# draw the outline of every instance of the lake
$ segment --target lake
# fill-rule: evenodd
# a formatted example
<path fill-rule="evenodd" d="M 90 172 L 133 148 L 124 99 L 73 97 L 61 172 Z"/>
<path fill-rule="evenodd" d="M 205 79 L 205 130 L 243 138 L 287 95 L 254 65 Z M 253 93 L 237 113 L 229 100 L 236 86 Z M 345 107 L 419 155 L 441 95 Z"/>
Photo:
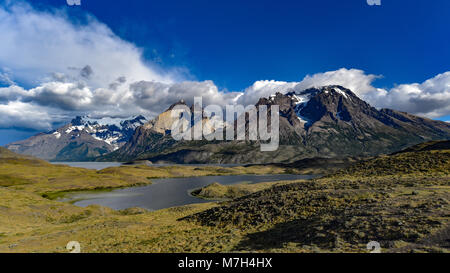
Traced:
<path fill-rule="evenodd" d="M 135 207 L 139 207 L 151 210 L 156 210 L 185 205 L 199 203 L 212 202 L 210 201 L 201 199 L 190 195 L 190 192 L 195 189 L 201 188 L 216 182 L 225 185 L 230 185 L 242 183 L 253 183 L 272 182 L 292 180 L 311 179 L 318 176 L 304 175 L 238 175 L 234 176 L 209 176 L 201 177 L 179 178 L 156 179 L 152 180 L 153 184 L 145 186 L 120 189 L 106 192 L 80 193 L 73 193 L 68 195 L 60 201 L 68 201 L 81 200 L 74 202 L 74 205 L 84 207 L 91 205 L 96 204 L 112 208 L 118 210 Z"/>
<path fill-rule="evenodd" d="M 51 164 L 60 165 L 67 165 L 71 167 L 100 170 L 105 169 L 111 167 L 118 167 L 122 165 L 123 165 L 123 163 L 117 162 L 51 162 Z M 227 167 L 231 167 L 244 166 L 247 164 L 150 164 L 152 165 L 147 165 L 153 167 L 176 166 L 186 166 L 203 167 L 208 166 Z"/>
<path fill-rule="evenodd" d="M 118 162 L 51 162 L 51 164 L 60 165 L 67 165 L 71 167 L 75 167 L 89 169 L 100 170 L 105 169 L 111 167 L 118 167 L 122 165 L 122 163 Z"/>

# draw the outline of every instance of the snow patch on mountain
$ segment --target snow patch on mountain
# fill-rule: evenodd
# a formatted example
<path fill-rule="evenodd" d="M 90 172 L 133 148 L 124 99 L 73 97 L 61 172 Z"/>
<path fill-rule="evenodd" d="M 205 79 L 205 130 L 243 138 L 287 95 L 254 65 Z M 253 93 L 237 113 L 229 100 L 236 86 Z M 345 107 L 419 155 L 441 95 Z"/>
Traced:
<path fill-rule="evenodd" d="M 334 87 L 333 90 L 345 97 L 347 100 L 348 98 L 348 97 L 345 91 L 343 90 L 338 87 Z"/>
<path fill-rule="evenodd" d="M 69 134 L 74 131 L 82 131 L 87 127 L 85 126 L 71 126 L 64 131 L 66 132 L 64 133 Z"/>
<path fill-rule="evenodd" d="M 95 139 L 106 143 L 111 146 L 115 150 L 119 149 L 132 135 L 137 127 L 144 125 L 147 121 L 146 117 L 140 116 L 128 119 L 108 118 L 95 119 L 90 117 L 77 117 L 71 121 L 71 123 L 53 134 L 59 139 L 62 134 L 70 134 L 73 132 L 84 132 L 90 135 Z M 75 137 L 80 136 L 77 133 Z"/>
<path fill-rule="evenodd" d="M 306 90 L 298 93 L 294 92 L 289 93 L 286 95 L 290 96 L 295 106 L 294 110 L 296 114 L 299 121 L 306 126 L 311 122 L 308 118 L 304 117 L 301 113 L 302 109 L 307 106 L 311 98 L 316 92 L 316 90 L 310 89 L 311 90 Z"/>

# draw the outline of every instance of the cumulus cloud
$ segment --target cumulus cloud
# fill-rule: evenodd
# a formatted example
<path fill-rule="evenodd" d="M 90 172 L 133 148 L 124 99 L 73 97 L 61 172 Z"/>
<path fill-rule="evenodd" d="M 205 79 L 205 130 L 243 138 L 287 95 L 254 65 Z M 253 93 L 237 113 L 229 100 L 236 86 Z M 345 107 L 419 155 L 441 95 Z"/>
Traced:
<path fill-rule="evenodd" d="M 36 112 L 59 113 L 66 113 L 68 120 L 71 115 L 93 112 L 100 114 L 128 115 L 143 111 L 139 109 L 131 111 L 134 106 L 126 104 L 134 97 L 128 91 L 128 87 L 124 82 L 143 81 L 155 81 L 167 84 L 182 80 L 183 76 L 178 73 L 179 69 L 164 70 L 154 64 L 143 59 L 141 49 L 115 35 L 106 25 L 87 15 L 81 19 L 82 23 L 73 23 L 63 10 L 39 11 L 22 1 L 5 1 L 0 8 L 0 32 L 2 36 L 0 47 L 0 86 L 5 85 L 10 87 L 0 88 L 0 101 L 3 111 L 1 127 L 18 126 L 11 117 L 11 113 L 19 113 L 18 109 L 23 108 L 27 105 L 26 113 L 32 113 L 31 108 L 35 108 Z M 29 115 L 27 125 L 40 130 L 47 128 L 48 124 L 41 115 Z M 15 80 L 23 85 L 36 87 L 27 90 L 18 86 Z M 6 111 L 9 107 L 11 111 Z"/>
<path fill-rule="evenodd" d="M 422 83 L 404 84 L 396 86 L 390 90 L 386 90 L 373 87 L 371 82 L 379 76 L 365 74 L 362 70 L 349 69 L 342 69 L 308 76 L 299 82 L 259 81 L 241 92 L 225 92 L 221 90 L 211 81 L 196 82 L 192 81 L 187 81 L 176 83 L 165 83 L 154 81 L 140 81 L 127 84 L 124 77 L 116 79 L 114 87 L 93 89 L 82 82 L 73 82 L 55 81 L 44 83 L 37 87 L 27 90 L 15 85 L 5 88 L 0 88 L 0 104 L 8 103 L 2 107 L 5 112 L 8 107 L 15 109 L 27 105 L 29 114 L 33 107 L 48 113 L 65 113 L 68 119 L 77 114 L 89 114 L 96 117 L 108 116 L 113 117 L 128 117 L 132 115 L 142 114 L 148 117 L 153 117 L 165 110 L 171 104 L 182 99 L 189 103 L 193 103 L 193 98 L 201 96 L 205 105 L 214 104 L 220 105 L 237 104 L 247 105 L 256 103 L 261 97 L 267 97 L 277 92 L 286 93 L 292 91 L 299 91 L 312 87 L 337 84 L 347 87 L 374 106 L 380 108 L 390 108 L 433 118 L 450 114 L 450 72 L 443 73 Z M 27 124 L 32 128 L 47 128 L 49 122 L 41 122 L 42 115 L 30 115 L 30 119 L 38 120 Z M 0 126 L 6 126 L 9 120 L 14 125 L 14 119 L 10 118 L 3 122 Z M 14 100 L 21 103 L 14 104 Z"/>
<path fill-rule="evenodd" d="M 399 85 L 393 88 L 383 96 L 382 95 L 376 103 L 385 107 L 397 109 L 407 112 L 432 118 L 450 115 L 450 72 L 445 72 L 434 77 L 422 83 L 405 84 Z"/>
<path fill-rule="evenodd" d="M 287 82 L 270 80 L 266 80 L 260 81 L 255 82 L 252 86 L 248 87 L 238 99 L 238 104 L 246 105 L 255 104 L 259 99 L 263 97 L 267 97 L 278 92 L 281 93 L 286 93 L 293 90 L 298 83 L 294 82 Z"/>
<path fill-rule="evenodd" d="M 3 66 L 8 67 L 17 78 L 29 84 L 35 84 L 41 82 L 54 73 L 66 73 L 70 75 L 79 76 L 89 81 L 93 87 L 99 87 L 106 86 L 117 78 L 125 76 L 131 81 L 146 80 L 153 80 L 163 82 L 173 82 L 177 77 L 176 72 L 164 72 L 152 63 L 148 63 L 143 60 L 141 50 L 132 44 L 119 38 L 104 24 L 89 16 L 85 18 L 86 23 L 75 24 L 71 22 L 63 11 L 38 11 L 25 3 L 15 1 L 0 7 L 0 33 L 2 33 L 2 41 L 0 45 L 0 62 Z M 72 68 L 78 68 L 75 72 Z"/>
<path fill-rule="evenodd" d="M 382 75 L 366 74 L 363 70 L 342 68 L 338 70 L 308 75 L 301 82 L 295 82 L 259 81 L 247 89 L 238 101 L 247 104 L 256 102 L 262 96 L 267 96 L 276 92 L 285 93 L 291 91 L 300 91 L 309 88 L 330 85 L 341 85 L 351 90 L 361 98 L 378 108 L 390 108 L 432 118 L 450 115 L 450 72 L 446 72 L 424 82 L 398 85 L 389 90 L 374 87 L 372 83 Z"/>
<path fill-rule="evenodd" d="M 390 108 L 432 118 L 436 118 L 450 114 L 450 72 L 446 72 L 438 75 L 421 83 L 402 84 L 388 90 L 374 87 L 372 84 L 376 79 L 381 77 L 380 75 L 366 74 L 364 71 L 356 69 L 347 69 L 343 68 L 338 70 L 307 76 L 294 88 L 300 90 L 310 87 L 328 85 L 341 85 L 353 91 L 361 98 L 378 108 Z"/>
<path fill-rule="evenodd" d="M 18 86 L 14 85 L 11 86 L 2 88 L 0 88 L 0 104 L 4 103 L 8 103 L 10 101 L 15 101 L 23 97 L 28 95 L 27 91 L 24 89 Z"/>
<path fill-rule="evenodd" d="M 26 95 L 23 99 L 26 103 L 27 101 L 36 103 L 42 106 L 50 106 L 52 107 L 70 111 L 77 110 L 89 110 L 93 101 L 93 94 L 87 86 L 79 83 L 71 83 L 49 82 L 28 91 Z"/>
<path fill-rule="evenodd" d="M 52 126 L 55 121 L 55 117 L 50 116 L 46 109 L 39 107 L 30 104 L 17 101 L 13 101 L 6 104 L 0 104 L 0 128 L 24 128 L 37 129 L 50 130 Z"/>
<path fill-rule="evenodd" d="M 215 84 L 211 81 L 198 82 L 188 81 L 172 84 L 165 84 L 157 82 L 140 81 L 130 85 L 130 90 L 133 95 L 133 99 L 136 105 L 137 105 L 144 109 L 151 110 L 152 112 L 159 113 L 165 110 L 170 105 L 177 101 L 182 100 L 186 101 L 189 104 L 193 104 L 194 97 L 202 97 L 204 105 L 208 105 L 212 104 L 224 106 L 230 104 L 235 104 L 235 99 L 243 93 L 239 92 L 228 92 L 220 91 Z"/>
<path fill-rule="evenodd" d="M 338 70 L 308 75 L 302 80 L 298 82 L 284 82 L 271 80 L 259 81 L 255 82 L 251 87 L 247 88 L 239 99 L 239 102 L 243 104 L 251 104 L 256 102 L 259 98 L 268 96 L 277 92 L 284 93 L 294 91 L 299 92 L 306 89 L 314 87 L 319 87 L 329 85 L 340 85 L 352 90 L 359 96 L 373 101 L 384 95 L 388 91 L 381 89 L 375 88 L 372 84 L 373 81 L 381 77 L 380 75 L 366 74 L 363 70 L 342 68 Z"/>

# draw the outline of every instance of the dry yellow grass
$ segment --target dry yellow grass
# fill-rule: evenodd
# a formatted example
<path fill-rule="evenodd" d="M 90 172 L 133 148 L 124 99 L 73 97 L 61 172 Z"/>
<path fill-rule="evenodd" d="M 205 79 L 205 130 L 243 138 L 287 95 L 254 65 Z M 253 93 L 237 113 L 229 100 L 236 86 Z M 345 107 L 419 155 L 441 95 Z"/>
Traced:
<path fill-rule="evenodd" d="M 10 157 L 11 158 L 0 158 L 0 186 L 8 187 L 12 189 L 21 190 L 41 194 L 52 194 L 69 191 L 87 190 L 106 189 L 142 185 L 151 183 L 151 179 L 162 178 L 203 176 L 235 175 L 244 174 L 278 174 L 285 173 L 286 169 L 281 167 L 269 166 L 231 167 L 230 168 L 209 166 L 205 167 L 183 166 L 149 167 L 144 165 L 115 167 L 106 169 L 99 171 L 80 168 L 75 168 L 62 165 L 53 165 L 43 161 L 34 159 Z"/>
<path fill-rule="evenodd" d="M 93 206 L 82 208 L 66 203 L 50 200 L 42 196 L 57 197 L 66 192 L 124 187 L 151 183 L 152 178 L 250 174 L 269 174 L 286 173 L 284 168 L 268 166 L 236 167 L 229 168 L 219 167 L 171 166 L 166 167 L 126 166 L 105 169 L 100 171 L 50 164 L 44 161 L 28 157 L 16 155 L 8 151 L 0 150 L 0 218 L 0 252 L 68 252 L 65 248 L 68 241 L 79 241 L 84 252 L 132 252 L 221 251 L 226 242 L 233 242 L 235 234 L 225 236 L 208 228 L 185 222 L 180 222 L 176 219 L 216 206 L 213 204 L 203 204 L 132 215 L 128 212 L 119 212 L 105 207 Z M 210 245 L 212 241 L 220 241 L 216 247 Z"/>
<path fill-rule="evenodd" d="M 217 200 L 222 199 L 233 199 L 241 197 L 260 191 L 276 186 L 284 185 L 292 183 L 297 183 L 301 181 L 281 181 L 277 182 L 270 182 L 250 184 L 223 185 L 218 183 L 214 183 L 200 189 L 194 190 L 191 194 L 200 198 Z"/>
<path fill-rule="evenodd" d="M 233 168 L 211 167 L 166 167 L 126 166 L 98 171 L 51 165 L 45 162 L 28 158 L 0 157 L 0 216 L 0 252 L 67 252 L 66 245 L 69 241 L 80 241 L 82 252 L 223 252 L 238 251 L 283 252 L 345 251 L 358 252 L 366 251 L 364 243 L 373 237 L 392 240 L 391 251 L 418 249 L 415 244 L 421 243 L 420 251 L 446 251 L 441 247 L 435 249 L 435 232 L 445 232 L 449 224 L 448 218 L 450 189 L 448 153 L 444 152 L 437 156 L 435 152 L 418 154 L 405 154 L 393 157 L 384 157 L 360 164 L 340 174 L 305 183 L 287 184 L 272 188 L 273 184 L 237 185 L 230 187 L 220 187 L 216 194 L 231 193 L 237 196 L 246 193 L 257 192 L 252 195 L 223 204 L 209 203 L 173 208 L 152 212 L 137 210 L 117 211 L 98 206 L 83 208 L 43 198 L 42 193 L 126 186 L 142 183 L 151 183 L 151 178 L 262 173 L 285 173 L 285 169 L 277 167 L 237 167 Z M 178 220 L 202 212 L 205 223 L 219 223 L 211 226 L 199 222 Z M 410 174 L 404 175 L 403 168 L 411 165 Z M 242 210 L 242 215 L 234 214 L 230 208 Z M 253 224 L 241 229 L 240 222 Z M 305 242 L 304 238 L 311 238 L 312 243 Z M 216 213 L 206 213 L 210 209 Z M 337 244 L 331 248 L 327 244 Z M 380 224 L 373 223 L 377 218 Z M 336 240 L 323 239 L 330 237 Z"/>

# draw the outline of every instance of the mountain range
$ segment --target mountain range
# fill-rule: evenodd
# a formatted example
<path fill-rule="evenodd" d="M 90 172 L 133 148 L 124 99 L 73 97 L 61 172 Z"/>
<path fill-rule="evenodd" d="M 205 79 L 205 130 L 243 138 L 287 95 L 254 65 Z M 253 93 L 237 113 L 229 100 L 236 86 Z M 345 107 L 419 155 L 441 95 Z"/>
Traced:
<path fill-rule="evenodd" d="M 43 159 L 51 161 L 87 161 L 112 152 L 118 149 L 126 143 L 133 135 L 136 128 L 145 124 L 147 120 L 142 116 L 138 116 L 129 120 L 111 119 L 101 119 L 97 120 L 86 117 L 77 117 L 68 124 L 50 132 L 38 134 L 28 139 L 10 144 L 5 147 L 10 150 L 17 153 L 34 156 Z"/>
<path fill-rule="evenodd" d="M 210 163 L 230 164 L 263 163 L 290 163 L 307 158 L 319 157 L 330 158 L 353 156 L 370 156 L 393 153 L 412 145 L 433 140 L 450 139 L 450 124 L 421 117 L 390 109 L 376 109 L 361 99 L 350 90 L 341 86 L 334 85 L 307 89 L 300 92 L 277 93 L 267 98 L 261 98 L 255 106 L 265 106 L 280 105 L 280 145 L 278 150 L 273 152 L 260 152 L 260 141 L 175 141 L 170 134 L 172 126 L 176 119 L 172 118 L 173 108 L 177 105 L 186 105 L 184 101 L 177 102 L 156 118 L 147 122 L 142 116 L 119 125 L 103 125 L 78 117 L 69 124 L 53 132 L 38 135 L 26 140 L 8 145 L 7 148 L 16 152 L 36 156 L 47 160 L 70 161 L 88 160 L 107 161 L 121 161 L 148 160 L 155 163 L 189 163 L 193 164 Z M 202 125 L 208 124 L 208 119 L 203 118 Z M 250 119 L 246 117 L 246 129 Z"/>
<path fill-rule="evenodd" d="M 116 151 L 105 156 L 99 160 L 116 160 L 123 161 L 139 159 L 162 163 L 291 163 L 305 158 L 322 157 L 370 156 L 393 153 L 415 144 L 433 140 L 450 138 L 450 124 L 416 116 L 410 114 L 389 109 L 376 109 L 361 99 L 350 90 L 340 86 L 326 86 L 318 88 L 313 88 L 298 92 L 290 92 L 286 94 L 277 93 L 267 98 L 261 98 L 256 105 L 280 105 L 280 146 L 278 150 L 273 152 L 260 152 L 260 141 L 175 141 L 169 136 L 171 126 L 170 115 L 171 107 L 154 120 L 139 128 L 127 143 Z"/>

